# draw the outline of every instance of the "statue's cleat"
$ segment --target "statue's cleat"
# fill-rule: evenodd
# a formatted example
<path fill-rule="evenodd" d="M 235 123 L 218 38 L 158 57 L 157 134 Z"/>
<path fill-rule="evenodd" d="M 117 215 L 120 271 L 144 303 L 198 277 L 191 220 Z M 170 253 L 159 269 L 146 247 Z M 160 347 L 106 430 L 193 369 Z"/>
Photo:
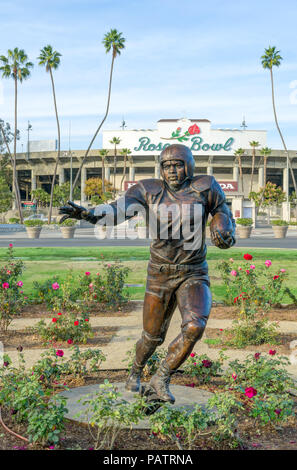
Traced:
<path fill-rule="evenodd" d="M 158 399 L 163 402 L 168 402 L 172 404 L 175 403 L 175 398 L 172 394 L 169 389 L 170 377 L 171 373 L 166 363 L 163 362 L 160 366 L 156 373 L 152 378 L 149 383 L 150 387 L 154 392 L 154 393 Z"/>
<path fill-rule="evenodd" d="M 146 405 L 144 406 L 142 410 L 144 414 L 148 416 L 154 414 L 165 402 L 159 398 L 154 389 L 148 384 L 144 385 L 142 385 L 140 389 L 140 394 L 145 400 Z"/>

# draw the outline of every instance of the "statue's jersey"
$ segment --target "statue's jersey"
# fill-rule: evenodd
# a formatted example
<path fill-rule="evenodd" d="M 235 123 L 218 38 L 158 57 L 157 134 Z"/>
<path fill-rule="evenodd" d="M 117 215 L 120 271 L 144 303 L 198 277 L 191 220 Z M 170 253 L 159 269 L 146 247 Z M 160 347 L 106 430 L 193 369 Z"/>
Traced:
<path fill-rule="evenodd" d="M 127 190 L 124 196 L 109 205 L 99 206 L 99 209 L 112 208 L 117 224 L 134 216 L 136 212 L 141 212 L 149 225 L 150 236 L 153 240 L 150 249 L 152 263 L 157 264 L 202 265 L 206 258 L 205 230 L 208 214 L 214 215 L 218 212 L 225 212 L 233 221 L 231 212 L 226 204 L 225 195 L 215 178 L 207 175 L 195 177 L 183 185 L 182 189 L 175 191 L 168 186 L 164 181 L 153 179 L 142 180 Z M 105 222 L 98 217 L 99 225 Z M 99 214 L 96 208 L 94 215 Z"/>

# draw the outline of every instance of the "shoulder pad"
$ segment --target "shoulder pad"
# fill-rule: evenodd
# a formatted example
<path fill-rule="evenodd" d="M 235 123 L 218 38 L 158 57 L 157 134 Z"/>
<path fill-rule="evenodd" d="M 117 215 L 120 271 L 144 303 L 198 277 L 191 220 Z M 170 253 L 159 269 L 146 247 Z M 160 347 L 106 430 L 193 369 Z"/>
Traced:
<path fill-rule="evenodd" d="M 199 191 L 200 192 L 210 189 L 211 186 L 214 180 L 214 177 L 211 175 L 198 175 L 200 176 L 195 176 L 192 180 L 191 184 L 195 190 Z"/>
<path fill-rule="evenodd" d="M 139 183 L 143 186 L 146 192 L 150 194 L 155 195 L 159 194 L 162 190 L 163 188 L 163 184 L 162 180 L 158 179 L 147 179 L 137 182 Z"/>

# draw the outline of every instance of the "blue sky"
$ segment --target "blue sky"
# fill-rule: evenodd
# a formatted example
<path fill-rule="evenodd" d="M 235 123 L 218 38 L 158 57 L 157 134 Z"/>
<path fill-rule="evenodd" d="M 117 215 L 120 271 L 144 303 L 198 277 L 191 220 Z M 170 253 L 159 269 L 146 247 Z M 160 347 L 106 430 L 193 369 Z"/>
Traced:
<path fill-rule="evenodd" d="M 26 149 L 26 129 L 28 119 L 32 125 L 31 140 L 56 138 L 56 127 L 49 75 L 36 63 L 40 48 L 50 43 L 62 55 L 60 68 L 54 72 L 59 114 L 61 119 L 62 149 L 68 149 L 68 128 L 71 120 L 71 149 L 82 149 L 87 147 L 105 111 L 111 55 L 106 54 L 102 43 L 103 35 L 112 28 L 118 29 L 126 39 L 126 47 L 115 63 L 110 112 L 103 129 L 118 129 L 124 116 L 128 129 L 141 128 L 155 128 L 157 119 L 186 117 L 191 118 L 208 118 L 214 127 L 239 128 L 244 114 L 249 129 L 266 129 L 268 133 L 268 146 L 281 149 L 281 143 L 274 124 L 271 101 L 270 74 L 262 69 L 260 57 L 268 45 L 276 45 L 284 59 L 280 68 L 274 70 L 277 109 L 280 123 L 289 148 L 297 150 L 297 89 L 296 30 L 297 2 L 293 0 L 230 1 L 170 0 L 60 0 L 25 0 L 0 0 L 0 54 L 6 54 L 8 48 L 23 48 L 35 65 L 30 78 L 19 87 L 19 128 L 21 132 L 20 151 L 22 143 Z M 0 118 L 13 123 L 13 81 L 0 80 Z M 93 146 L 102 146 L 99 137 Z"/>

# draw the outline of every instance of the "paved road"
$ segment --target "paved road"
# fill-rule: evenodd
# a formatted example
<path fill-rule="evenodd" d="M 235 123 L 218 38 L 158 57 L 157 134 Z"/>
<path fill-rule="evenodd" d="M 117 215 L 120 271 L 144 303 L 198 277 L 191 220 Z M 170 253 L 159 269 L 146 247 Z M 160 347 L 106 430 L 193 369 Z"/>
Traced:
<path fill-rule="evenodd" d="M 109 246 L 149 246 L 151 240 L 145 239 L 136 239 L 134 240 L 121 238 L 107 239 L 97 239 L 94 235 L 94 229 L 84 228 L 86 229 L 77 229 L 75 235 L 75 239 L 63 239 L 60 232 L 56 231 L 41 233 L 40 239 L 29 239 L 25 232 L 0 233 L 0 247 L 7 247 L 8 243 L 13 243 L 15 247 L 86 247 Z M 297 230 L 289 231 L 286 239 L 275 239 L 271 229 L 256 229 L 253 236 L 248 239 L 237 239 L 236 247 L 258 248 L 272 248 L 276 249 L 280 248 L 293 249 L 297 249 Z M 207 246 L 212 244 L 207 239 Z"/>

